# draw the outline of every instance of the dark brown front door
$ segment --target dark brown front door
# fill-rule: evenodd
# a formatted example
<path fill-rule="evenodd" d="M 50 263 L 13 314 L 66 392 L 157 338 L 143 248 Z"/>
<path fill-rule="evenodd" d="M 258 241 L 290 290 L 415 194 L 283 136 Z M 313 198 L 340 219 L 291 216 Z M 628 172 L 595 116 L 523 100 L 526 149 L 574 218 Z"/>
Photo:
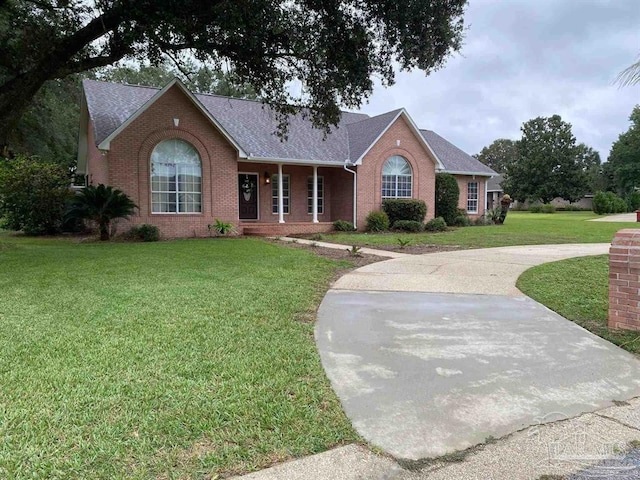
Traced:
<path fill-rule="evenodd" d="M 239 207 L 239 218 L 242 220 L 258 220 L 258 174 L 243 174 L 238 175 Z"/>

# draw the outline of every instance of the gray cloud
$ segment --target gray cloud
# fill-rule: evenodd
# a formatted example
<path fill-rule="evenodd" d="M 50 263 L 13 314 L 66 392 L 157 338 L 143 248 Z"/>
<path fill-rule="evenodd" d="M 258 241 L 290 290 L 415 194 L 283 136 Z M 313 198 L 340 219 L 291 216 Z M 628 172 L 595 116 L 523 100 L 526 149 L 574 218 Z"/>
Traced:
<path fill-rule="evenodd" d="M 464 19 L 468 29 L 462 51 L 448 61 L 444 68 L 427 77 L 420 71 L 399 73 L 395 85 L 387 89 L 377 86 L 369 102 L 362 110 L 372 116 L 404 105 L 420 127 L 433 129 L 469 153 L 476 153 L 497 138 L 519 138 L 521 123 L 538 116 L 548 116 L 557 113 L 573 125 L 573 132 L 578 140 L 600 151 L 603 160 L 607 158 L 612 142 L 629 126 L 628 118 L 634 106 L 640 102 L 640 85 L 620 88 L 613 83 L 619 72 L 635 61 L 640 53 L 640 1 L 632 0 L 471 0 Z"/>

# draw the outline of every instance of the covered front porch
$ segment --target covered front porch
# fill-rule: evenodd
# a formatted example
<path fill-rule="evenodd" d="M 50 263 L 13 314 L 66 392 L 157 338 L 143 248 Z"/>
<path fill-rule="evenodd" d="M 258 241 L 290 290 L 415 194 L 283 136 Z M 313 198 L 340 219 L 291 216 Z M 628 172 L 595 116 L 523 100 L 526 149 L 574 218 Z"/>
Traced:
<path fill-rule="evenodd" d="M 355 174 L 346 170 L 343 165 L 311 165 L 240 162 L 238 168 L 238 202 L 239 226 L 243 234 L 250 235 L 281 236 L 296 234 L 328 232 L 333 228 L 333 222 L 339 219 L 354 222 L 353 198 L 354 180 Z"/>

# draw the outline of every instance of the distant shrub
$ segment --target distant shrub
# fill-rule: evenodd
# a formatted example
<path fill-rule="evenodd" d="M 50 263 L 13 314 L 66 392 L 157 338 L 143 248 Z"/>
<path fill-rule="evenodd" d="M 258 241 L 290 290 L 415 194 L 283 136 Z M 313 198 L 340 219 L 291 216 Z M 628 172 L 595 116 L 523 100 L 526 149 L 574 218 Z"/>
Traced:
<path fill-rule="evenodd" d="M 437 173 L 435 183 L 435 216 L 443 218 L 448 225 L 452 225 L 458 215 L 458 205 L 460 193 L 459 187 L 456 179 L 453 175 L 446 173 Z"/>
<path fill-rule="evenodd" d="M 388 216 L 390 224 L 394 226 L 397 221 L 415 221 L 421 223 L 423 222 L 427 212 L 427 207 L 424 201 L 412 199 L 384 199 L 382 205 L 382 209 Z"/>
<path fill-rule="evenodd" d="M 627 202 L 614 193 L 612 192 L 600 192 L 595 193 L 593 200 L 593 211 L 598 214 L 617 213 L 625 213 L 628 209 Z"/>
<path fill-rule="evenodd" d="M 345 220 L 336 220 L 333 224 L 334 229 L 337 231 L 355 231 L 353 223 L 350 222 Z"/>
<path fill-rule="evenodd" d="M 640 209 L 640 191 L 634 191 L 627 196 L 626 201 L 628 207 L 628 211 L 633 212 L 639 209 Z"/>
<path fill-rule="evenodd" d="M 578 206 L 579 205 L 573 205 L 569 204 L 569 205 L 558 207 L 556 207 L 556 211 L 590 211 L 591 209 Z"/>
<path fill-rule="evenodd" d="M 368 214 L 366 218 L 366 231 L 377 232 L 387 231 L 390 225 L 388 216 L 384 211 L 378 210 L 380 211 L 373 211 Z"/>
<path fill-rule="evenodd" d="M 441 232 L 446 231 L 447 227 L 445 220 L 441 217 L 437 217 L 427 222 L 424 228 L 426 231 L 433 232 Z"/>
<path fill-rule="evenodd" d="M 453 222 L 450 226 L 463 227 L 469 226 L 471 225 L 471 221 L 467 214 L 465 210 L 461 209 L 457 209 L 456 212 L 457 212 L 456 216 L 453 220 Z"/>
<path fill-rule="evenodd" d="M 543 205 L 539 202 L 535 202 L 528 207 L 528 211 L 532 213 L 542 213 L 542 209 Z"/>
<path fill-rule="evenodd" d="M 135 225 L 129 230 L 125 236 L 128 239 L 132 240 L 136 240 L 146 242 L 154 242 L 160 240 L 160 232 L 158 227 L 154 225 L 148 224 L 143 224 L 139 225 Z"/>
<path fill-rule="evenodd" d="M 393 223 L 393 229 L 402 231 L 411 232 L 421 232 L 424 228 L 423 223 L 419 221 L 409 220 L 398 220 Z"/>
<path fill-rule="evenodd" d="M 486 219 L 490 221 L 492 223 L 498 223 L 499 220 L 502 212 L 502 210 L 501 206 L 498 206 L 486 211 Z"/>
<path fill-rule="evenodd" d="M 541 207 L 541 213 L 550 214 L 552 214 L 556 212 L 556 207 L 552 204 L 543 204 Z"/>

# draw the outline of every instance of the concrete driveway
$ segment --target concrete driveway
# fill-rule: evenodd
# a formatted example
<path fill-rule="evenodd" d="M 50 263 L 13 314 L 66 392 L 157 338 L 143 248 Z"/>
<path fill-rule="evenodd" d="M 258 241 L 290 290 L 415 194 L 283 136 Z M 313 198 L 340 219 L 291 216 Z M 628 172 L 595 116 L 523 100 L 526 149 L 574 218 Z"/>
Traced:
<path fill-rule="evenodd" d="M 400 258 L 369 265 L 342 277 L 321 303 L 316 329 L 316 339 L 325 370 L 356 429 L 364 438 L 398 458 L 415 460 L 438 456 L 481 443 L 490 437 L 500 437 L 529 426 L 571 417 L 611 405 L 613 400 L 625 400 L 640 395 L 640 360 L 588 332 L 523 295 L 513 285 L 521 272 L 533 265 L 569 257 L 607 253 L 609 245 L 595 245 L 516 247 L 441 253 Z"/>

